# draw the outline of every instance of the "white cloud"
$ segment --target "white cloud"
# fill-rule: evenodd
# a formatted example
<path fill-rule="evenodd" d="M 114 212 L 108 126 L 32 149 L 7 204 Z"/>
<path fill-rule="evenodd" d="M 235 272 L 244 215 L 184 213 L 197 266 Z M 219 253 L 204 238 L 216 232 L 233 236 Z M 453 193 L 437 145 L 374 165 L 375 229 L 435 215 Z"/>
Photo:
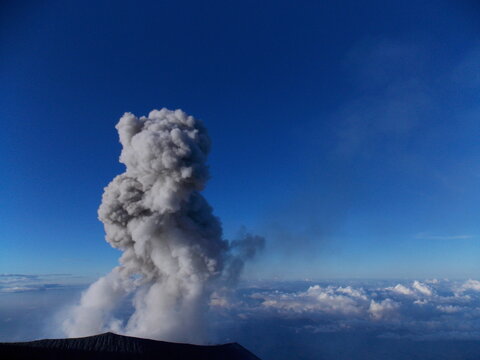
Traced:
<path fill-rule="evenodd" d="M 426 305 L 428 302 L 428 300 L 424 299 L 418 299 L 414 301 L 414 304 L 419 305 Z"/>
<path fill-rule="evenodd" d="M 374 301 L 376 300 L 371 300 L 370 305 L 368 310 L 371 315 L 373 319 L 378 320 L 388 317 L 392 317 L 396 312 L 396 311 L 400 306 L 400 304 L 388 298 L 378 302 Z"/>
<path fill-rule="evenodd" d="M 403 295 L 414 296 L 432 296 L 433 293 L 430 287 L 424 283 L 415 280 L 410 287 L 406 286 L 402 284 L 398 284 L 393 287 L 387 287 L 386 290 L 399 294 Z M 438 282 L 430 282 L 433 284 L 439 283 Z"/>
<path fill-rule="evenodd" d="M 69 274 L 0 274 L 0 293 L 10 293 L 32 291 L 45 290 L 63 287 L 88 284 L 88 278 L 77 276 L 73 276 Z"/>
<path fill-rule="evenodd" d="M 211 296 L 210 299 L 209 306 L 213 307 L 222 308 L 229 308 L 233 306 L 230 302 L 226 295 L 218 292 L 214 292 Z"/>
<path fill-rule="evenodd" d="M 367 300 L 367 298 L 363 289 L 355 289 L 350 286 L 345 286 L 347 287 L 340 287 L 335 290 L 339 293 L 341 293 L 349 295 L 353 297 L 359 298 L 365 300 Z"/>
<path fill-rule="evenodd" d="M 262 306 L 267 309 L 273 309 L 284 312 L 301 313 L 309 312 L 310 313 L 321 313 L 333 315 L 343 315 L 360 314 L 365 311 L 368 304 L 368 299 L 361 289 L 354 289 L 351 287 L 335 287 L 331 286 L 325 287 L 315 285 L 309 287 L 306 291 L 302 292 L 286 294 L 285 293 L 259 294 L 253 294 L 252 298 L 263 298 Z"/>
<path fill-rule="evenodd" d="M 470 279 L 466 281 L 457 289 L 457 293 L 462 293 L 469 290 L 478 291 L 480 291 L 480 281 Z"/>
<path fill-rule="evenodd" d="M 397 285 L 393 287 L 389 287 L 386 289 L 396 293 L 406 295 L 412 295 L 415 293 L 411 289 L 401 284 L 397 284 Z"/>
<path fill-rule="evenodd" d="M 433 293 L 430 287 L 427 285 L 416 280 L 415 280 L 412 285 L 412 289 L 413 288 L 418 292 L 426 296 L 432 296 Z"/>
<path fill-rule="evenodd" d="M 446 280 L 434 281 L 429 280 L 408 282 L 395 282 L 390 284 L 383 282 L 370 282 L 350 284 L 337 284 L 307 285 L 300 291 L 297 284 L 290 288 L 283 283 L 279 291 L 274 286 L 264 287 L 262 291 L 252 288 L 252 293 L 236 302 L 228 311 L 241 315 L 244 320 L 267 316 L 275 318 L 296 319 L 295 325 L 308 318 L 308 329 L 322 332 L 342 331 L 346 329 L 373 329 L 383 336 L 397 336 L 415 339 L 433 339 L 446 338 L 467 339 L 480 339 L 480 324 L 477 320 L 480 315 L 480 281 L 472 280 L 459 282 Z M 468 290 L 468 294 L 461 293 Z"/>
<path fill-rule="evenodd" d="M 12 287 L 8 287 L 2 288 L 1 287 L 0 292 L 5 293 L 12 293 L 29 291 L 33 291 L 39 289 L 35 287 L 17 286 L 10 286 Z"/>

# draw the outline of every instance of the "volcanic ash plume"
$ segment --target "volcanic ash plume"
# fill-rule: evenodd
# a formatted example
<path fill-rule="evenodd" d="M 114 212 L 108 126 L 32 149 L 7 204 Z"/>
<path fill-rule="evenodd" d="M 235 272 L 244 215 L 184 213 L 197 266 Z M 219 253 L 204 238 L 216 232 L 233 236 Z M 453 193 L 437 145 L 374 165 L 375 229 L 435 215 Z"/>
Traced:
<path fill-rule="evenodd" d="M 210 140 L 201 122 L 179 110 L 172 111 L 165 109 L 151 111 L 148 117 L 139 118 L 127 112 L 116 126 L 123 147 L 119 161 L 126 165 L 126 171 L 116 177 L 105 189 L 98 213 L 106 232 L 106 240 L 114 247 L 123 251 L 119 266 L 90 286 L 62 326 L 68 336 L 85 336 L 110 330 L 131 335 L 173 341 L 203 342 L 204 316 L 210 296 L 216 288 L 224 286 L 239 276 L 244 260 L 254 255 L 256 248 L 263 246 L 263 238 L 247 235 L 241 240 L 230 243 L 222 238 L 222 229 L 219 221 L 212 213 L 212 209 L 201 194 L 209 175 L 206 160 L 210 147 Z M 133 311 L 127 320 L 115 318 L 114 314 L 120 303 L 132 298 Z"/>

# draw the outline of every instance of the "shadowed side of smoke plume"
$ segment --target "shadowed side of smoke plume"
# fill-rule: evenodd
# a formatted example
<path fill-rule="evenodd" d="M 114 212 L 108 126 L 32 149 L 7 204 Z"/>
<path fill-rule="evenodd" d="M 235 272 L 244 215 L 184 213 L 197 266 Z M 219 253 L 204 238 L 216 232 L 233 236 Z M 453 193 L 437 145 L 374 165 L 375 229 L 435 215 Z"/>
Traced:
<path fill-rule="evenodd" d="M 240 239 L 230 243 L 223 239 L 220 221 L 213 214 L 212 209 L 200 192 L 204 187 L 209 175 L 206 161 L 210 148 L 210 140 L 202 123 L 180 110 L 172 111 L 164 109 L 152 111 L 147 117 L 139 118 L 127 112 L 116 125 L 122 146 L 120 161 L 126 165 L 126 171 L 114 178 L 105 189 L 98 213 L 106 231 L 106 240 L 114 247 L 123 251 L 119 266 L 93 284 L 82 296 L 80 303 L 72 309 L 70 315 L 62 326 L 67 336 L 83 336 L 110 330 L 131 335 L 174 341 L 202 342 L 205 324 L 203 317 L 210 297 L 214 291 L 234 283 L 238 278 L 246 260 L 253 257 L 257 249 L 263 247 L 264 238 L 245 233 Z M 112 313 L 125 296 L 132 296 L 134 312 L 127 321 L 115 318 Z"/>

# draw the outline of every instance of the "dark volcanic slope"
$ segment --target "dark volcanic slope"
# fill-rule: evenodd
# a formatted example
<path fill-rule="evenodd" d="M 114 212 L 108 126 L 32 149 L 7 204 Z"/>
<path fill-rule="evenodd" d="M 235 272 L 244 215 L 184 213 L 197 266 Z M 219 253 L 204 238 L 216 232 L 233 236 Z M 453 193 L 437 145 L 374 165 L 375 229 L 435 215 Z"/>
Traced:
<path fill-rule="evenodd" d="M 29 342 L 7 343 L 0 343 L 0 359 L 66 359 L 70 360 L 83 359 L 102 359 L 106 360 L 120 359 L 125 360 L 130 359 L 145 360 L 149 359 L 162 360 L 245 360 L 261 360 L 238 344 L 234 343 L 211 346 L 207 346 L 173 343 L 123 336 L 111 333 L 107 333 L 99 335 L 81 338 L 65 339 L 48 339 Z"/>

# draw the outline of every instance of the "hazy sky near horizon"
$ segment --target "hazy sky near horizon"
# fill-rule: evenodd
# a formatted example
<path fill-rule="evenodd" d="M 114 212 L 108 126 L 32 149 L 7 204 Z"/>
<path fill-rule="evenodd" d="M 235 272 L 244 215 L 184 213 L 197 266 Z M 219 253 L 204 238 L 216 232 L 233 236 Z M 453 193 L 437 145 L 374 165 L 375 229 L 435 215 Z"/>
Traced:
<path fill-rule="evenodd" d="M 474 1 L 415 1 L 399 3 L 344 1 L 164 1 L 26 2 L 7 1 L 0 4 L 0 119 L 0 160 L 2 164 L 0 190 L 0 273 L 103 275 L 116 264 L 119 254 L 104 241 L 104 232 L 96 213 L 103 189 L 124 168 L 118 161 L 120 147 L 114 125 L 126 110 L 142 116 L 156 108 L 181 109 L 204 121 L 214 144 L 209 159 L 211 178 L 204 193 L 223 223 L 226 238 L 233 239 L 242 226 L 267 238 L 267 248 L 247 272 L 248 277 L 310 278 L 387 277 L 480 277 L 480 189 L 480 109 L 478 98 L 480 87 L 480 6 Z"/>

